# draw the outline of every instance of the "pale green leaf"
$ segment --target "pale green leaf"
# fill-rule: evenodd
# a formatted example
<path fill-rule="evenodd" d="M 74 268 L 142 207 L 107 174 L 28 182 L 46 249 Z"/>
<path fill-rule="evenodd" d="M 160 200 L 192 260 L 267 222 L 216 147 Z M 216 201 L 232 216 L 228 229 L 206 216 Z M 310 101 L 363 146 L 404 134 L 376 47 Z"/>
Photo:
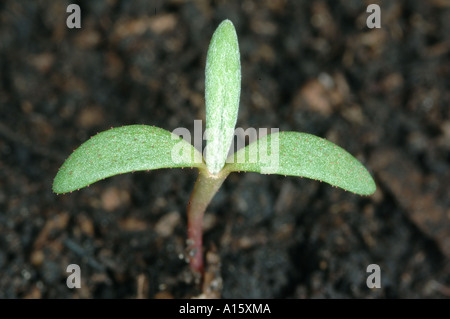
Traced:
<path fill-rule="evenodd" d="M 53 189 L 55 193 L 66 193 L 89 185 L 104 178 L 123 173 L 172 167 L 204 167 L 201 154 L 191 145 L 178 136 L 158 127 L 142 125 L 131 125 L 111 129 L 98 134 L 87 141 L 72 153 L 59 170 L 54 180 Z"/>
<path fill-rule="evenodd" d="M 213 174 L 217 174 L 223 167 L 233 138 L 238 112 L 241 83 L 241 77 L 240 56 L 237 35 L 232 22 L 228 20 L 224 20 L 216 30 L 211 40 L 207 55 L 205 78 L 206 129 L 207 144 L 206 149 L 206 162 L 208 170 Z"/>
<path fill-rule="evenodd" d="M 295 132 L 280 132 L 263 137 L 232 155 L 227 159 L 227 164 L 224 169 L 231 171 L 248 171 L 269 174 L 276 174 L 305 177 L 326 182 L 330 184 L 361 195 L 369 195 L 375 192 L 376 186 L 370 174 L 360 162 L 345 150 L 327 140 L 310 134 Z"/>

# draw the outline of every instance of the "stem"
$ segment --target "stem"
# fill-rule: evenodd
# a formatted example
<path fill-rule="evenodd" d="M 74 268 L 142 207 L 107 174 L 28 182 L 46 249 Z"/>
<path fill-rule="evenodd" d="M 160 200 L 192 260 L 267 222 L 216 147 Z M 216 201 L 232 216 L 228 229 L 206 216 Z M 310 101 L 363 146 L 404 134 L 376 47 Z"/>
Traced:
<path fill-rule="evenodd" d="M 215 175 L 210 174 L 206 169 L 200 169 L 188 206 L 188 251 L 190 266 L 194 272 L 203 273 L 203 255 L 202 251 L 203 217 L 206 209 L 212 199 L 228 175 L 229 171 L 222 171 Z"/>

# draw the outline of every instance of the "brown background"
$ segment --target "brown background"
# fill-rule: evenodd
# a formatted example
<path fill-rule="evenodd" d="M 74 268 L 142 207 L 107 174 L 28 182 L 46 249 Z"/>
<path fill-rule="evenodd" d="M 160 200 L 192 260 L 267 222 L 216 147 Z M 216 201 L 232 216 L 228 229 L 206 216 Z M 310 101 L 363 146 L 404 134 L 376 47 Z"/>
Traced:
<path fill-rule="evenodd" d="M 205 246 L 214 267 L 209 270 L 215 295 L 228 298 L 335 298 L 450 297 L 450 200 L 448 194 L 450 176 L 449 57 L 450 11 L 448 0 L 381 1 L 382 28 L 370 30 L 365 26 L 367 1 L 280 1 L 199 2 L 131 0 L 76 1 L 82 8 L 82 29 L 66 28 L 66 6 L 73 1 L 0 1 L 0 298 L 118 298 L 193 297 L 203 292 L 193 282 L 183 257 L 186 234 L 186 205 L 196 177 L 196 171 L 175 169 L 116 176 L 69 195 L 57 196 L 51 192 L 52 179 L 65 158 L 91 135 L 114 126 L 139 123 L 159 126 L 171 131 L 177 127 L 193 128 L 194 119 L 204 119 L 204 65 L 209 40 L 216 26 L 225 18 L 232 20 L 238 32 L 242 65 L 242 91 L 238 127 L 275 127 L 323 136 L 348 150 L 367 166 L 375 178 L 379 190 L 371 197 L 360 197 L 322 183 L 292 177 L 237 174 L 230 176 L 209 207 L 205 220 Z M 373 262 L 381 266 L 382 289 L 372 289 L 366 287 L 366 267 Z M 81 265 L 82 289 L 66 288 L 66 266 L 72 263 Z"/>

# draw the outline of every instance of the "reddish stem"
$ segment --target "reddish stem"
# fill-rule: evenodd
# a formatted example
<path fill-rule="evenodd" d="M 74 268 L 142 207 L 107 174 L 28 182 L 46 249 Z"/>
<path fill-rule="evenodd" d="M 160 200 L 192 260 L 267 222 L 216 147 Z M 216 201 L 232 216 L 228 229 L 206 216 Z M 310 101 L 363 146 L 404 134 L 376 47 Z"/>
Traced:
<path fill-rule="evenodd" d="M 219 174 L 215 175 L 210 174 L 206 169 L 204 170 L 200 169 L 188 206 L 188 255 L 191 269 L 195 272 L 202 273 L 203 271 L 203 256 L 202 247 L 203 225 L 203 216 L 208 205 L 228 175 L 228 172 L 220 172 Z"/>

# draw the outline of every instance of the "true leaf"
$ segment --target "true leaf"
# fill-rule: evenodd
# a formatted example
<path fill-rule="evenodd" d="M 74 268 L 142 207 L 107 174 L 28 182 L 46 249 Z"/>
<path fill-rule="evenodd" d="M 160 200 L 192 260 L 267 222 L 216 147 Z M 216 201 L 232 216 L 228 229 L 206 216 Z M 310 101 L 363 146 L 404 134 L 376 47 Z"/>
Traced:
<path fill-rule="evenodd" d="M 238 151 L 227 159 L 227 164 L 224 169 L 231 171 L 248 171 L 269 174 L 276 174 L 305 177 L 322 181 L 355 193 L 363 195 L 369 195 L 375 192 L 376 186 L 370 174 L 360 162 L 349 153 L 340 147 L 325 139 L 310 134 L 295 132 L 280 132 L 265 136 Z"/>
<path fill-rule="evenodd" d="M 199 167 L 204 166 L 201 154 L 191 145 L 178 136 L 158 127 L 142 125 L 131 125 L 111 129 L 98 134 L 84 143 L 70 155 L 58 172 L 54 180 L 53 189 L 55 193 L 66 193 L 86 186 L 104 178 L 119 174 L 141 170 L 147 170 L 172 167 Z"/>
<path fill-rule="evenodd" d="M 224 20 L 218 27 L 212 37 L 207 55 L 205 77 L 206 130 L 207 143 L 206 150 L 206 162 L 208 170 L 213 174 L 217 174 L 223 167 L 233 138 L 237 117 L 240 97 L 241 77 L 240 56 L 237 35 L 232 22 L 228 20 Z"/>

